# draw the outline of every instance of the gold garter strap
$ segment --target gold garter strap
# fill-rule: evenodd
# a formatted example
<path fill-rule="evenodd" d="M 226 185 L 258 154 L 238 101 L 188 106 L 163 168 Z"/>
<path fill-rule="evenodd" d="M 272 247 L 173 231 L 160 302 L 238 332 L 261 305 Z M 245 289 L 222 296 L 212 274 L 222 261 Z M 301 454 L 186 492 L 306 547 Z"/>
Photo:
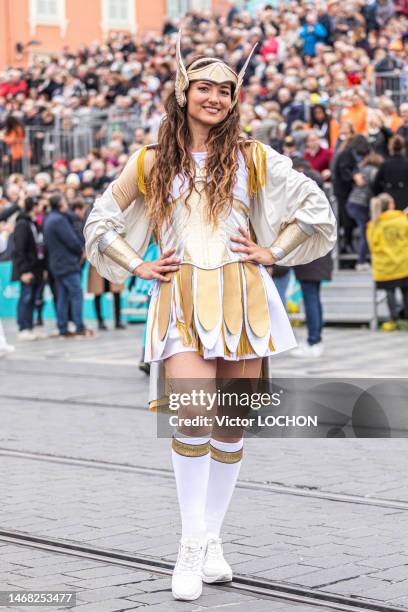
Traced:
<path fill-rule="evenodd" d="M 210 443 L 209 441 L 203 444 L 195 445 L 182 442 L 174 437 L 172 439 L 172 447 L 175 452 L 183 456 L 192 457 L 200 457 L 205 455 L 209 453 L 210 449 Z"/>
<path fill-rule="evenodd" d="M 243 448 L 237 451 L 233 452 L 223 451 L 216 448 L 210 444 L 211 459 L 223 463 L 232 464 L 241 461 L 243 454 Z"/>
<path fill-rule="evenodd" d="M 183 320 L 176 316 L 176 323 L 183 345 L 195 348 L 200 355 L 204 356 L 204 348 L 195 324 L 193 313 L 197 308 L 197 317 L 204 330 L 211 331 L 221 322 L 225 356 L 233 356 L 242 357 L 249 354 L 256 353 L 247 334 L 244 319 L 244 304 L 246 300 L 246 315 L 250 327 L 255 336 L 262 338 L 266 336 L 270 327 L 269 310 L 264 283 L 258 266 L 248 262 L 240 263 L 236 262 L 211 270 L 204 270 L 188 264 L 182 264 L 178 272 L 169 274 L 171 280 L 167 283 L 161 283 L 159 294 L 153 314 L 151 340 L 153 345 L 154 336 L 153 331 L 157 323 L 159 341 L 164 341 L 169 326 L 172 306 L 173 291 L 176 292 Z M 232 352 L 228 347 L 226 340 L 227 331 L 233 335 L 240 334 L 236 351 Z M 193 274 L 197 274 L 197 304 L 194 303 Z M 271 352 L 276 351 L 271 336 L 267 347 Z M 244 301 L 242 273 L 245 274 L 246 295 Z M 223 294 L 221 299 L 221 281 L 223 285 Z"/>

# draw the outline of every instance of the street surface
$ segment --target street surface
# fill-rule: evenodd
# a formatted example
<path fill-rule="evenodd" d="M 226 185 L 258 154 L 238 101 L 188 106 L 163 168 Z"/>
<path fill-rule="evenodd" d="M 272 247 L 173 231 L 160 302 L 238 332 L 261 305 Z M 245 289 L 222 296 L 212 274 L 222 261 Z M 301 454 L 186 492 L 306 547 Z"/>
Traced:
<path fill-rule="evenodd" d="M 147 377 L 136 368 L 141 349 L 142 326 L 131 326 L 125 331 L 100 333 L 95 339 L 69 340 L 55 338 L 17 345 L 16 353 L 0 361 L 1 387 L 0 479 L 2 484 L 1 529 L 175 562 L 180 528 L 175 488 L 171 470 L 169 440 L 156 438 L 156 416 L 147 410 Z M 408 447 L 405 439 L 262 439 L 246 439 L 241 475 L 223 530 L 226 556 L 236 574 L 357 598 L 408 610 Z M 227 609 L 244 611 L 317 612 L 319 607 L 277 602 L 254 595 L 206 585 L 199 601 L 188 603 L 172 601 L 169 576 L 9 543 L 0 540 L 0 590 L 76 590 L 78 611 L 104 612 L 145 608 L 150 611 Z M 275 376 L 405 377 L 408 334 L 401 332 L 387 334 L 360 329 L 330 329 L 325 330 L 326 354 L 312 363 L 283 356 L 272 360 Z M 8 322 L 5 326 L 9 341 L 14 342 L 14 325 Z M 26 606 L 20 610 L 56 609 Z M 295 332 L 303 338 L 303 327 Z"/>

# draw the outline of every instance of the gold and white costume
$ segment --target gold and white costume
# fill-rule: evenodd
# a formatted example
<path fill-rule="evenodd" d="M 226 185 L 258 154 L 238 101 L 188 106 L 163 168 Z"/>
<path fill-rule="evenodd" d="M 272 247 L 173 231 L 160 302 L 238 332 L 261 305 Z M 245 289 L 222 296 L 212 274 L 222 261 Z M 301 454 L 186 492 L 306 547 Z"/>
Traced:
<path fill-rule="evenodd" d="M 280 246 L 284 255 L 278 263 L 288 266 L 310 262 L 324 255 L 333 248 L 336 238 L 336 224 L 334 215 L 324 194 L 312 180 L 292 169 L 292 161 L 261 142 L 253 141 L 245 146 L 250 158 L 249 174 L 241 154 L 233 196 L 233 205 L 214 227 L 208 223 L 205 213 L 205 158 L 195 153 L 197 194 L 193 191 L 189 200 L 190 214 L 185 204 L 189 188 L 179 175 L 174 181 L 173 193 L 177 199 L 170 222 L 162 228 L 160 245 L 162 252 L 174 247 L 181 261 L 179 271 L 171 274 L 171 283 L 156 282 L 149 309 L 147 326 L 146 361 L 152 361 L 151 388 L 157 389 L 158 365 L 174 352 L 196 350 L 205 358 L 221 357 L 234 360 L 255 357 L 264 357 L 293 348 L 296 344 L 288 318 L 273 282 L 261 264 L 239 262 L 242 254 L 231 251 L 231 235 L 239 235 L 238 226 L 251 230 L 257 244 L 266 247 Z M 96 202 L 85 226 L 86 248 L 88 258 L 102 276 L 114 282 L 123 282 L 129 273 L 140 263 L 149 243 L 152 230 L 144 211 L 148 167 L 146 151 L 148 147 L 144 147 L 133 155 L 121 175 Z"/>

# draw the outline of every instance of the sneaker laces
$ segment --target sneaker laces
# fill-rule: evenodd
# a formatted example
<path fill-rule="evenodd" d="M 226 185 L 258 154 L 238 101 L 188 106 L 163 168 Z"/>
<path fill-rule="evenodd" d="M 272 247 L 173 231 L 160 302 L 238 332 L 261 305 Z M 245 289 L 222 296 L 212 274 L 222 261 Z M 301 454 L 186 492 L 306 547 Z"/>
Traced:
<path fill-rule="evenodd" d="M 208 539 L 207 544 L 207 549 L 206 553 L 208 559 L 216 559 L 223 558 L 222 542 L 221 538 L 216 537 Z"/>
<path fill-rule="evenodd" d="M 201 571 L 203 549 L 199 542 L 195 541 L 189 541 L 180 543 L 180 549 L 176 565 L 177 569 L 186 572 L 196 573 Z"/>

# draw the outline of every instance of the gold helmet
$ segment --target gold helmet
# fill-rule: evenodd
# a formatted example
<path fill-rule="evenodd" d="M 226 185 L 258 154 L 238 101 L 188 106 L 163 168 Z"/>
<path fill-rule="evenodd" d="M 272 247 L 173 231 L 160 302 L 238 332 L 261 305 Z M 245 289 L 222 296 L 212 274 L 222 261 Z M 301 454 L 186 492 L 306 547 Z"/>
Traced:
<path fill-rule="evenodd" d="M 234 107 L 238 100 L 239 94 L 247 67 L 258 43 L 254 45 L 242 69 L 238 74 L 223 61 L 212 57 L 206 57 L 195 60 L 187 70 L 182 59 L 181 52 L 181 31 L 179 29 L 176 46 L 176 53 L 177 69 L 175 87 L 175 97 L 180 107 L 184 107 L 186 103 L 186 97 L 185 93 L 189 86 L 190 82 L 200 80 L 205 80 L 220 84 L 226 82 L 231 82 L 234 86 L 232 101 L 230 111 Z M 212 63 L 208 64 L 209 60 Z"/>

